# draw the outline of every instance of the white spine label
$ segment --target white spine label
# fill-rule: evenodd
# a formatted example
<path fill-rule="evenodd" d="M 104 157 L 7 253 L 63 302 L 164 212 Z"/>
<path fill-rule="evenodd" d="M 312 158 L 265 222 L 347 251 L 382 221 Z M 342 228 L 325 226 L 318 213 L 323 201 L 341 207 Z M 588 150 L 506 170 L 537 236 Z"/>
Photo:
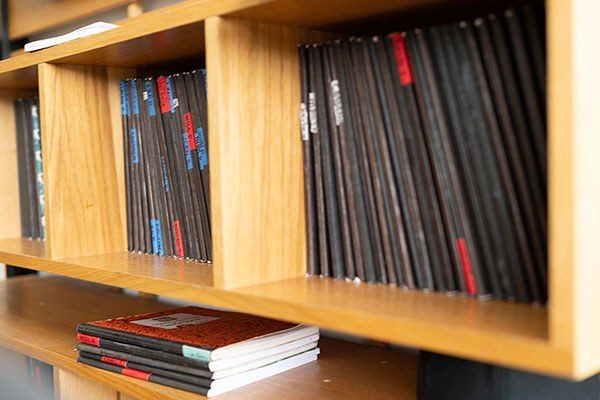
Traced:
<path fill-rule="evenodd" d="M 310 132 L 314 134 L 318 133 L 317 117 L 316 102 L 316 97 L 314 93 L 310 91 L 309 96 L 309 114 Z"/>
<path fill-rule="evenodd" d="M 303 141 L 307 141 L 309 138 L 308 114 L 306 104 L 301 102 L 300 111 L 301 136 Z"/>
<path fill-rule="evenodd" d="M 333 104 L 334 117 L 336 126 L 340 125 L 344 122 L 344 118 L 340 91 L 339 82 L 338 80 L 332 80 L 330 84 L 331 89 L 331 93 Z"/>

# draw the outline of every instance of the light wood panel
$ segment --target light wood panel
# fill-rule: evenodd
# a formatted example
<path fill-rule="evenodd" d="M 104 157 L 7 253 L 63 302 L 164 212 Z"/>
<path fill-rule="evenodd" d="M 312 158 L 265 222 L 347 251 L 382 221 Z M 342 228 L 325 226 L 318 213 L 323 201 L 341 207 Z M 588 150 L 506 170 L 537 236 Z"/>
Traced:
<path fill-rule="evenodd" d="M 316 278 L 297 278 L 242 288 L 226 290 L 211 287 L 211 267 L 203 264 L 153 256 L 124 253 L 56 260 L 45 259 L 43 247 L 24 239 L 0 240 L 0 262 L 8 263 L 77 278 L 210 305 L 280 319 L 313 324 L 343 332 L 477 360 L 564 376 L 573 376 L 575 372 L 572 353 L 552 346 L 547 337 L 548 327 L 546 308 L 498 301 L 482 302 L 460 297 L 449 297 L 443 294 L 404 290 L 383 285 L 355 284 L 336 280 Z"/>
<path fill-rule="evenodd" d="M 341 23 L 360 20 L 371 17 L 385 18 L 386 15 L 418 9 L 424 10 L 434 5 L 446 4 L 452 4 L 458 7 L 467 3 L 475 3 L 468 0 L 372 0 L 367 2 L 360 0 L 329 0 L 325 2 L 320 0 L 277 0 L 232 12 L 231 16 L 261 21 L 308 28 L 330 28 Z M 341 28 L 342 33 L 348 28 Z"/>
<path fill-rule="evenodd" d="M 162 310 L 173 306 L 167 304 L 117 293 L 100 286 L 55 277 L 45 278 L 19 278 L 0 284 L 0 344 L 54 365 L 60 369 L 59 378 L 68 377 L 69 383 L 61 384 L 61 399 L 113 399 L 112 389 L 136 399 L 187 400 L 199 400 L 205 397 L 100 370 L 76 363 L 75 340 L 75 328 L 77 323 L 110 317 Z M 349 343 L 331 339 L 322 339 L 321 344 L 322 353 L 318 361 L 218 397 L 225 400 L 263 399 L 278 398 L 285 392 L 285 397 L 293 400 L 326 399 L 363 399 L 368 398 L 410 400 L 416 400 L 416 357 L 412 355 L 391 350 Z M 100 391 L 96 383 L 107 386 L 110 390 Z M 86 380 L 71 379 L 74 375 Z M 92 391 L 99 396 L 91 395 Z"/>
<path fill-rule="evenodd" d="M 186 260 L 125 252 L 85 257 L 81 257 L 74 259 L 50 260 L 46 255 L 46 251 L 42 242 L 19 238 L 13 239 L 0 240 L 0 262 L 29 268 L 84 280 L 137 290 L 144 292 L 179 298 L 197 300 L 202 298 L 202 288 L 212 287 L 212 265 Z"/>
<path fill-rule="evenodd" d="M 213 241 L 215 260 L 219 267 L 215 272 L 215 284 L 219 287 L 236 287 L 304 275 L 306 268 L 304 208 L 302 187 L 302 161 L 298 115 L 300 96 L 297 43 L 327 38 L 325 34 L 280 26 L 240 20 L 214 17 L 206 21 L 206 42 L 209 114 L 209 120 Z M 258 262 L 261 268 L 252 268 Z"/>
<path fill-rule="evenodd" d="M 14 104 L 14 100 L 23 97 L 29 97 L 34 96 L 36 92 L 28 91 L 0 90 L 0 95 L 0 238 L 20 237 L 21 233 L 19 191 L 16 134 Z"/>
<path fill-rule="evenodd" d="M 114 138 L 122 136 L 122 132 L 114 133 L 109 100 L 109 87 L 116 84 L 115 79 L 109 79 L 106 68 L 63 65 L 40 64 L 40 105 L 47 217 L 47 257 L 59 258 L 126 251 L 126 230 L 123 210 L 125 206 L 120 186 L 123 182 L 123 170 L 117 166 L 116 154 L 120 146 L 115 144 Z M 122 164 L 122 149 L 120 159 Z"/>
<path fill-rule="evenodd" d="M 559 0 L 550 0 L 547 12 L 548 41 L 553 44 L 548 47 L 548 137 L 549 185 L 549 276 L 550 338 L 555 346 L 572 351 L 574 342 L 573 331 L 574 323 L 573 272 L 576 262 L 574 255 L 574 225 L 573 200 L 574 192 L 573 117 L 574 107 L 572 91 L 573 80 L 572 55 L 572 13 L 570 2 Z"/>
<path fill-rule="evenodd" d="M 574 222 L 573 226 L 574 250 L 573 278 L 574 332 L 577 368 L 581 377 L 600 371 L 600 312 L 598 308 L 600 304 L 600 261 L 598 255 L 600 240 L 600 153 L 600 114 L 598 110 L 600 106 L 600 81 L 597 76 L 600 69 L 600 26 L 595 16 L 600 15 L 600 2 L 585 0 L 571 0 L 572 32 L 572 70 L 572 124 L 573 167 L 574 175 L 573 190 Z"/>
<path fill-rule="evenodd" d="M 68 1 L 48 0 L 8 0 L 9 35 L 11 39 L 18 39 L 39 33 L 42 31 L 52 29 L 73 21 L 94 15 L 110 9 L 125 5 L 134 1 L 132 0 L 72 0 Z"/>
<path fill-rule="evenodd" d="M 574 353 L 577 375 L 584 377 L 600 371 L 600 324 L 597 306 L 600 302 L 600 265 L 597 254 L 600 231 L 600 211 L 597 206 L 600 201 L 600 159 L 598 155 L 600 120 L 597 109 L 600 102 L 600 84 L 597 78 L 597 72 L 600 67 L 600 43 L 592 38 L 600 35 L 600 27 L 592 17 L 600 12 L 600 3 L 578 0 L 567 1 L 553 0 L 548 6 L 549 70 L 549 139 L 550 174 L 550 272 L 551 318 L 550 333 L 553 343 Z"/>
<path fill-rule="evenodd" d="M 118 392 L 104 385 L 81 377 L 74 373 L 57 368 L 54 375 L 54 380 L 56 400 L 79 400 L 83 399 L 106 400 L 120 400 Z"/>
<path fill-rule="evenodd" d="M 142 0 L 134 0 L 129 3 L 127 7 L 127 14 L 128 18 L 136 17 L 141 15 L 142 13 L 143 15 L 143 7 L 141 1 Z"/>
<path fill-rule="evenodd" d="M 121 67 L 147 67 L 176 60 L 197 57 L 203 50 L 203 20 L 211 16 L 224 14 L 270 1 L 271 0 L 188 0 L 148 12 L 120 23 L 120 27 L 106 32 L 35 52 L 22 54 L 0 62 L 0 88 L 25 88 L 36 87 L 36 72 L 35 66 L 41 63 L 53 62 Z"/>

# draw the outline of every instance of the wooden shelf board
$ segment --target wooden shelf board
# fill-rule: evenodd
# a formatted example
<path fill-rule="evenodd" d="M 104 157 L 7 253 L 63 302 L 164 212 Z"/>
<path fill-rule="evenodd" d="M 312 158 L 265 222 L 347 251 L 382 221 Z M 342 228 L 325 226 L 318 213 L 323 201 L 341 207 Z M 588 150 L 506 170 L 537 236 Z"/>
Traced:
<path fill-rule="evenodd" d="M 209 288 L 213 286 L 213 268 L 211 264 L 202 263 L 194 261 L 125 252 L 92 256 L 81 257 L 74 259 L 51 260 L 46 258 L 44 242 L 36 240 L 30 240 L 22 238 L 0 240 L 0 256 L 1 262 L 79 279 L 168 296 L 177 297 L 179 293 L 196 289 Z"/>
<path fill-rule="evenodd" d="M 483 15 L 491 9 L 505 6 L 511 2 L 500 0 L 493 2 L 483 2 L 476 0 L 373 0 L 369 1 L 357 0 L 329 0 L 325 2 L 318 0 L 276 0 L 231 12 L 231 16 L 241 18 L 305 28 L 326 30 L 331 32 L 352 33 L 372 32 L 385 33 L 392 30 L 438 21 L 448 22 L 448 18 L 465 18 L 465 13 L 475 12 L 475 15 Z M 481 9 L 484 14 L 478 14 Z M 455 12 L 460 9 L 460 13 Z"/>
<path fill-rule="evenodd" d="M 146 13 L 123 22 L 120 27 L 103 33 L 31 53 L 22 54 L 0 62 L 0 88 L 33 88 L 37 86 L 37 65 L 41 63 L 63 63 L 117 67 L 135 67 L 146 68 L 150 66 L 160 66 L 170 62 L 199 56 L 204 50 L 204 20 L 209 17 L 233 12 L 243 8 L 264 3 L 268 0 L 189 0 Z"/>
<path fill-rule="evenodd" d="M 572 355 L 567 351 L 552 347 L 548 338 L 548 309 L 541 307 L 498 301 L 483 302 L 461 297 L 450 297 L 443 294 L 404 290 L 383 285 L 359 284 L 323 278 L 297 278 L 242 288 L 225 290 L 213 287 L 211 265 L 138 254 L 121 253 L 56 260 L 49 260 L 44 257 L 43 242 L 20 239 L 0 240 L 0 262 L 58 274 L 66 276 L 224 308 L 291 321 L 308 323 L 342 332 L 487 362 L 563 376 L 572 376 L 574 372 Z"/>
<path fill-rule="evenodd" d="M 133 398 L 179 400 L 199 400 L 205 397 L 95 369 L 76 362 L 75 341 L 75 328 L 78 323 L 112 317 L 162 310 L 172 307 L 170 304 L 123 294 L 111 288 L 59 277 L 33 278 L 14 278 L 0 284 L 0 345 L 36 358 L 112 388 Z M 317 398 L 330 399 L 360 399 L 369 398 L 411 400 L 416 399 L 416 356 L 387 349 L 349 343 L 331 339 L 321 339 L 322 354 L 318 361 L 223 395 L 218 399 L 262 399 L 284 397 L 300 400 Z"/>

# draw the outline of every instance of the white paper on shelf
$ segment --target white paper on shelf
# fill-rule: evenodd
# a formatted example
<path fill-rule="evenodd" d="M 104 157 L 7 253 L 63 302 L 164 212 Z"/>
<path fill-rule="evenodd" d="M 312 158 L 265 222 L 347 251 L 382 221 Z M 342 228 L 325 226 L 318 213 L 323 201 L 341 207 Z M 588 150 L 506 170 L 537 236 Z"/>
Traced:
<path fill-rule="evenodd" d="M 320 351 L 318 348 L 260 368 L 219 380 L 213 381 L 211 387 L 207 393 L 207 397 L 212 397 L 270 377 L 279 374 L 316 360 Z"/>
<path fill-rule="evenodd" d="M 104 22 L 96 22 L 66 34 L 59 36 L 43 39 L 28 43 L 24 47 L 25 52 L 31 52 L 65 43 L 77 39 L 86 37 L 107 31 L 118 27 L 118 25 Z"/>

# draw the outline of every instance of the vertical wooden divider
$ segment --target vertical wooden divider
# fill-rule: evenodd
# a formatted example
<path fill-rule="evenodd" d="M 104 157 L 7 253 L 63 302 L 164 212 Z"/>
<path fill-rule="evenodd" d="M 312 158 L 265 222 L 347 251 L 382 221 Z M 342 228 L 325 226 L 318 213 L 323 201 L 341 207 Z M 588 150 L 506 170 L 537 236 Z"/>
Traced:
<path fill-rule="evenodd" d="M 18 173 L 15 116 L 14 107 L 13 102 L 20 97 L 32 97 L 36 95 L 35 90 L 2 90 L 0 93 L 0 239 L 21 237 L 21 232 Z"/>
<path fill-rule="evenodd" d="M 39 64 L 40 104 L 44 169 L 44 178 L 46 194 L 47 236 L 46 250 L 49 257 L 55 259 L 126 251 L 126 233 L 122 135 L 118 94 L 118 79 L 135 74 L 132 70 L 101 67 L 57 64 Z"/>
<path fill-rule="evenodd" d="M 324 40 L 328 34 L 289 27 L 229 18 L 214 17 L 206 20 L 206 59 L 208 83 L 209 135 L 209 154 L 211 170 L 212 227 L 215 269 L 215 286 L 225 288 L 238 287 L 305 275 L 306 257 L 302 161 L 299 122 L 300 86 L 297 44 Z"/>
<path fill-rule="evenodd" d="M 105 400 L 120 400 L 119 393 L 109 387 L 82 377 L 74 373 L 55 367 L 54 372 L 55 400 L 80 400 L 84 399 Z"/>

